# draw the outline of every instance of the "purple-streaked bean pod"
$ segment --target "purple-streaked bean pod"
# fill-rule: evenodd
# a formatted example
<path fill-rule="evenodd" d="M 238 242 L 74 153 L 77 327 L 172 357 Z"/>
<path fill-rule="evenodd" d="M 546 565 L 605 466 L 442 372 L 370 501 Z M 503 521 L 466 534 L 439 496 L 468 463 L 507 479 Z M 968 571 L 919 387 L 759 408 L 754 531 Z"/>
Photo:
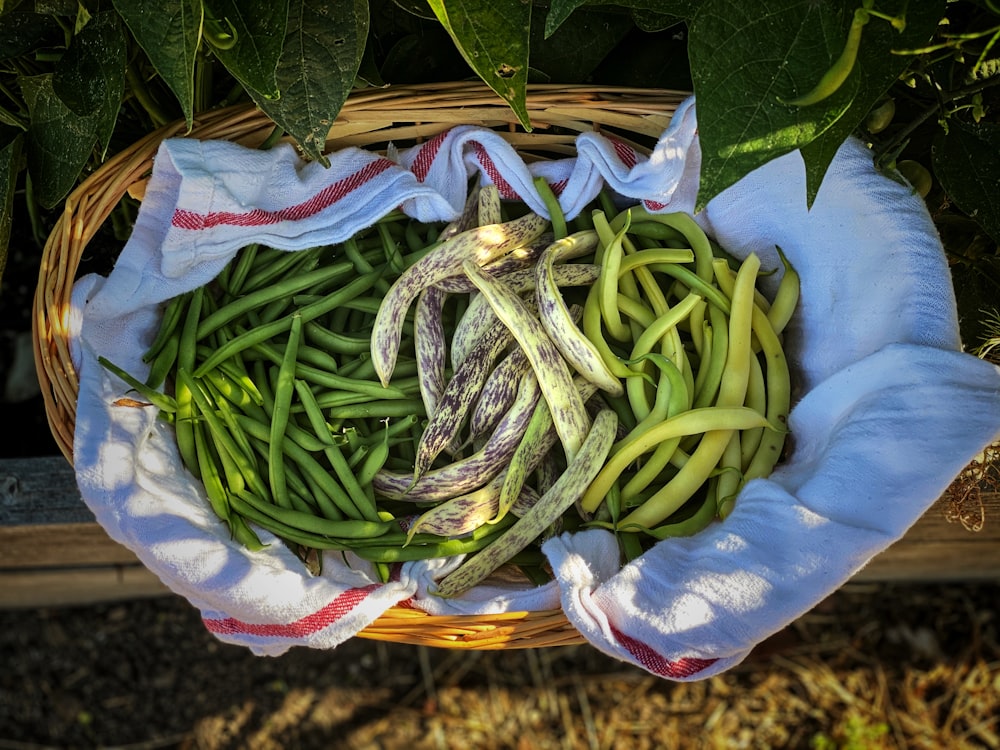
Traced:
<path fill-rule="evenodd" d="M 475 227 L 478 218 L 479 188 L 475 187 L 469 192 L 461 214 L 455 219 L 447 224 L 440 232 L 438 236 L 438 241 L 441 242 L 471 229 Z"/>
<path fill-rule="evenodd" d="M 515 249 L 506 255 L 482 267 L 493 276 L 502 277 L 515 272 L 524 272 L 526 276 L 532 274 L 534 265 L 543 250 L 551 244 L 552 238 L 550 234 L 545 233 L 537 240 L 523 247 Z M 472 283 L 464 274 L 459 273 L 435 282 L 436 285 L 451 293 L 471 294 L 477 291 Z"/>
<path fill-rule="evenodd" d="M 508 463 L 518 447 L 540 399 L 540 391 L 533 379 L 524 381 L 513 406 L 504 416 L 484 447 L 472 455 L 443 467 L 429 471 L 414 481 L 412 474 L 392 472 L 384 469 L 376 473 L 371 483 L 376 495 L 389 499 L 419 502 L 437 502 L 477 489 L 495 477 Z"/>
<path fill-rule="evenodd" d="M 449 538 L 462 537 L 491 522 L 496 514 L 501 482 L 499 475 L 486 485 L 469 493 L 446 500 L 427 511 L 416 519 L 408 530 L 408 539 L 418 533 L 430 533 Z M 539 499 L 538 493 L 526 485 L 518 502 L 525 508 L 529 508 Z"/>
<path fill-rule="evenodd" d="M 434 415 L 430 417 L 424 429 L 417 447 L 414 468 L 414 479 L 418 478 L 427 471 L 440 453 L 456 442 L 463 425 L 497 359 L 513 338 L 511 331 L 497 320 L 495 325 L 483 335 L 469 355 L 447 383 L 439 401 Z"/>
<path fill-rule="evenodd" d="M 598 350 L 573 319 L 562 295 L 556 275 L 556 262 L 593 251 L 597 244 L 597 232 L 589 231 L 574 234 L 552 244 L 544 251 L 535 267 L 536 297 L 541 322 L 545 330 L 567 362 L 578 372 L 595 383 L 603 390 L 615 396 L 623 395 L 624 391 L 621 381 L 609 368 Z"/>
<path fill-rule="evenodd" d="M 510 407 L 516 397 L 521 378 L 532 370 L 524 352 L 520 348 L 516 348 L 506 354 L 491 371 L 484 384 L 469 419 L 469 440 L 474 443 L 481 437 L 489 434 L 503 415 Z"/>
<path fill-rule="evenodd" d="M 465 312 L 458 322 L 452 335 L 450 356 L 453 370 L 459 366 L 471 347 L 481 335 L 481 329 L 489 325 L 495 318 L 487 300 L 480 295 L 475 295 L 471 300 Z M 590 287 L 600 275 L 600 266 L 591 264 L 565 264 L 555 267 L 552 275 L 558 287 Z M 494 277 L 501 280 L 516 293 L 523 294 L 536 291 L 535 271 L 533 267 L 512 271 L 499 275 L 490 270 L 493 266 L 488 266 L 482 269 Z M 472 281 L 465 277 L 468 293 L 477 291 Z M 449 284 L 448 290 L 459 289 L 458 285 Z"/>
<path fill-rule="evenodd" d="M 604 463 L 613 443 L 618 421 L 615 413 L 608 408 L 598 415 L 581 446 L 553 486 L 520 518 L 496 540 L 463 563 L 439 582 L 434 593 L 443 597 L 452 597 L 462 594 L 480 582 L 537 538 L 570 507 L 579 500 Z"/>
<path fill-rule="evenodd" d="M 428 286 L 421 293 L 417 300 L 414 324 L 414 342 L 420 393 L 425 406 L 426 416 L 431 417 L 435 414 L 438 403 L 446 387 L 447 341 L 442 318 L 443 307 L 448 294 L 436 286 Z"/>
<path fill-rule="evenodd" d="M 492 184 L 482 185 L 479 191 L 477 208 L 478 216 L 478 223 L 480 226 L 501 223 L 501 198 L 498 188 Z"/>
<path fill-rule="evenodd" d="M 528 476 L 538 468 L 557 442 L 558 438 L 547 403 L 541 400 L 536 406 L 524 431 L 521 441 L 510 460 L 505 474 L 498 507 L 498 514 L 494 522 L 498 521 L 519 502 Z M 573 382 L 579 391 L 581 398 L 586 404 L 597 391 L 596 385 L 578 376 Z"/>
<path fill-rule="evenodd" d="M 573 460 L 590 430 L 590 420 L 580 395 L 573 382 L 569 367 L 539 321 L 521 298 L 502 283 L 485 273 L 474 262 L 464 261 L 463 270 L 473 280 L 481 294 L 486 297 L 497 316 L 510 330 L 515 339 L 525 352 L 538 380 L 544 398 L 552 414 L 552 419 L 569 462 Z"/>
<path fill-rule="evenodd" d="M 373 324 L 371 347 L 372 361 L 380 381 L 385 387 L 389 384 L 400 346 L 404 319 L 410 306 L 425 287 L 456 273 L 465 261 L 479 267 L 539 237 L 547 227 L 547 221 L 532 212 L 509 222 L 476 228 L 455 236 L 444 242 L 405 270 L 391 286 L 381 302 Z"/>

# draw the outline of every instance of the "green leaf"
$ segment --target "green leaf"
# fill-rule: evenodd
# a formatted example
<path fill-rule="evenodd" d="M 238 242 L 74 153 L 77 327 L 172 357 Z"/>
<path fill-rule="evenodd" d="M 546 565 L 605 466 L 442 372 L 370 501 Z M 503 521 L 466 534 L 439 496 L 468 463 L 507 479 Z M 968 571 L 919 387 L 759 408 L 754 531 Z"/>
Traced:
<path fill-rule="evenodd" d="M 47 209 L 56 206 L 74 186 L 97 141 L 98 115 L 81 117 L 73 113 L 54 92 L 51 73 L 19 79 L 31 119 L 27 149 L 28 168 L 40 204 Z"/>
<path fill-rule="evenodd" d="M 118 17 L 114 12 L 107 11 L 98 14 L 75 36 L 67 52 L 55 66 L 52 83 L 54 92 L 74 113 L 82 117 L 96 116 L 99 142 L 106 152 L 121 107 L 124 93 L 126 58 L 126 41 Z"/>
<path fill-rule="evenodd" d="M 526 129 L 531 129 L 526 103 L 532 3 L 520 0 L 428 0 L 442 26 L 446 29 L 465 60 L 481 79 L 498 95 L 506 101 Z"/>
<path fill-rule="evenodd" d="M 600 0 L 552 0 L 545 22 L 545 36 L 549 37 L 579 8 L 585 5 L 611 5 L 632 10 L 637 22 L 645 31 L 658 31 L 673 25 L 682 20 L 693 16 L 699 4 L 699 0 L 618 0 L 612 3 L 607 3 Z"/>
<path fill-rule="evenodd" d="M 911 61 L 910 57 L 892 53 L 893 49 L 914 49 L 922 47 L 933 35 L 946 10 L 946 0 L 922 0 L 918 3 L 901 0 L 890 2 L 883 0 L 878 9 L 891 15 L 905 14 L 906 26 L 903 32 L 898 32 L 882 20 L 872 19 L 865 28 L 857 62 L 859 82 L 848 109 L 832 126 L 801 148 L 806 167 L 807 197 L 810 206 L 818 192 L 825 172 L 840 146 L 860 125 L 871 110 L 892 86 Z"/>
<path fill-rule="evenodd" d="M 194 101 L 194 75 L 195 59 L 200 42 L 203 17 L 202 0 L 163 0 L 154 4 L 144 0 L 114 0 L 114 6 L 124 20 L 136 41 L 146 54 L 159 75 L 177 98 L 189 128 L 193 125 Z"/>
<path fill-rule="evenodd" d="M 50 15 L 33 12 L 13 12 L 3 15 L 3 22 L 0 26 L 0 60 L 20 57 L 33 51 L 65 43 L 63 32 L 56 19 Z"/>
<path fill-rule="evenodd" d="M 967 124 L 953 120 L 949 124 L 948 133 L 940 132 L 933 146 L 932 154 L 934 173 L 946 193 L 960 209 L 978 223 L 995 241 L 1000 242 L 1000 155 L 1000 126 L 991 123 Z"/>
<path fill-rule="evenodd" d="M 765 0 L 751 4 L 727 0 L 705 0 L 690 27 L 689 56 L 696 98 L 702 159 L 701 178 L 697 207 L 702 208 L 710 199 L 760 165 L 813 141 L 846 113 L 859 82 L 856 68 L 836 93 L 816 105 L 798 108 L 780 102 L 810 89 L 841 53 L 857 0 L 814 4 L 811 0 Z"/>
<path fill-rule="evenodd" d="M 280 94 L 275 74 L 287 29 L 288 0 L 253 0 L 237 2 L 233 0 L 205 0 L 206 22 L 209 12 L 218 21 L 230 28 L 235 35 L 235 43 L 231 48 L 214 47 L 213 52 L 226 68 L 246 89 L 254 91 L 266 98 L 275 98 Z"/>
<path fill-rule="evenodd" d="M 571 15 L 575 10 L 584 5 L 587 4 L 588 0 L 553 0 L 549 8 L 549 11 L 546 17 L 544 33 L 546 38 L 551 36 Z"/>
<path fill-rule="evenodd" d="M 2 280 L 7 260 L 13 217 L 13 201 L 20 164 L 20 157 L 23 137 L 19 134 L 0 148 L 0 282 Z"/>
<path fill-rule="evenodd" d="M 812 89 L 842 53 L 858 0 L 817 3 L 810 0 L 767 0 L 749 5 L 731 0 L 705 0 L 691 24 L 689 53 L 695 92 L 698 98 L 699 131 L 703 160 L 698 207 L 760 165 L 790 151 L 801 148 L 807 169 L 807 204 L 811 204 L 834 153 L 910 61 L 906 56 L 892 55 L 892 49 L 921 46 L 933 34 L 945 6 L 941 0 L 916 3 L 899 0 L 879 3 L 879 11 L 891 14 L 906 13 L 906 30 L 900 34 L 881 18 L 872 17 L 863 30 L 858 56 L 845 83 L 829 97 L 810 106 L 797 107 L 780 103 Z"/>
<path fill-rule="evenodd" d="M 250 93 L 257 105 L 274 121 L 297 140 L 306 155 L 327 164 L 323 152 L 330 127 L 351 90 L 361 62 L 369 24 L 367 0 L 293 0 L 289 5 L 287 30 L 276 74 L 280 97 L 272 101 L 252 91 Z"/>
<path fill-rule="evenodd" d="M 588 8 L 576 13 L 561 26 L 556 33 L 544 39 L 541 19 L 532 22 L 531 49 L 531 68 L 543 72 L 548 79 L 560 83 L 585 83 L 593 71 L 615 48 L 634 26 L 627 15 Z"/>

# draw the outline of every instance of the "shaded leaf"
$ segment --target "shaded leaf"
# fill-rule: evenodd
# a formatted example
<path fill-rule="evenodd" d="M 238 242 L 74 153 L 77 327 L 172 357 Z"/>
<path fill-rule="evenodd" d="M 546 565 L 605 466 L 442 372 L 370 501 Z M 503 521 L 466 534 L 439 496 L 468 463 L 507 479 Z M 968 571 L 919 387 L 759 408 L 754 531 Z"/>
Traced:
<path fill-rule="evenodd" d="M 163 0 L 154 4 L 144 0 L 114 0 L 114 6 L 124 20 L 136 41 L 146 54 L 157 72 L 177 98 L 189 128 L 193 122 L 194 100 L 194 71 L 196 54 L 200 43 L 203 14 L 201 0 Z"/>
<path fill-rule="evenodd" d="M 73 39 L 70 47 L 55 67 L 52 80 L 53 90 L 72 112 L 82 117 L 96 116 L 98 141 L 105 151 L 108 146 L 122 102 L 125 88 L 126 42 L 118 17 L 115 13 L 108 11 L 96 15 Z"/>
<path fill-rule="evenodd" d="M 858 85 L 847 111 L 829 128 L 802 148 L 806 169 L 807 197 L 810 206 L 818 191 L 825 172 L 840 146 L 856 129 L 907 67 L 912 58 L 904 55 L 893 54 L 893 49 L 914 49 L 922 47 L 932 36 L 945 12 L 946 0 L 923 0 L 918 3 L 896 0 L 892 2 L 886 0 L 879 3 L 879 9 L 891 15 L 905 14 L 906 26 L 902 33 L 896 31 L 888 24 L 874 19 L 866 25 L 857 61 Z"/>
<path fill-rule="evenodd" d="M 27 161 L 35 192 L 41 205 L 48 209 L 57 205 L 74 186 L 96 143 L 99 118 L 95 115 L 81 117 L 73 113 L 53 91 L 51 74 L 19 78 L 31 119 L 30 136 L 27 142 Z"/>
<path fill-rule="evenodd" d="M 526 104 L 526 87 L 528 72 L 531 16 L 532 4 L 521 0 L 428 0 L 441 25 L 446 29 L 465 60 L 481 79 L 496 93 L 507 102 L 525 128 L 531 129 Z"/>
<path fill-rule="evenodd" d="M 997 181 L 1000 174 L 1000 125 L 983 123 L 976 125 L 953 121 L 949 125 L 948 131 L 939 133 L 932 149 L 934 173 L 944 190 L 959 208 L 978 223 L 995 241 L 1000 242 L 1000 188 Z"/>
<path fill-rule="evenodd" d="M 0 280 L 2 280 L 7 261 L 13 218 L 13 201 L 20 164 L 20 159 L 23 137 L 19 132 L 9 141 L 0 145 Z"/>
<path fill-rule="evenodd" d="M 213 47 L 213 53 L 233 76 L 238 81 L 248 90 L 253 90 L 263 97 L 274 98 L 280 95 L 276 79 L 276 70 L 281 54 L 287 28 L 288 0 L 206 0 L 206 19 L 209 11 L 219 23 L 229 24 L 235 35 L 235 43 L 229 48 Z"/>
<path fill-rule="evenodd" d="M 561 83 L 585 83 L 593 71 L 612 51 L 634 26 L 627 15 L 587 8 L 576 13 L 562 25 L 556 33 L 547 38 L 543 38 L 543 24 L 541 19 L 532 22 L 531 49 L 531 65 L 533 69 L 540 70 L 551 80 Z"/>
<path fill-rule="evenodd" d="M 330 127 L 351 90 L 361 62 L 369 24 L 367 0 L 293 0 L 289 5 L 287 29 L 276 75 L 280 97 L 270 101 L 254 91 L 249 92 L 257 105 L 274 121 L 297 140 L 306 155 L 327 164 L 322 153 Z"/>
<path fill-rule="evenodd" d="M 814 4 L 811 0 L 767 0 L 749 5 L 731 0 L 705 0 L 690 27 L 689 55 L 697 106 L 702 163 L 698 208 L 703 207 L 711 198 L 760 165 L 811 142 L 833 125 L 847 110 L 860 81 L 856 68 L 836 93 L 816 105 L 798 108 L 779 102 L 811 89 L 842 51 L 856 0 Z"/>
<path fill-rule="evenodd" d="M 699 4 L 699 0 L 618 0 L 612 3 L 604 3 L 593 0 L 552 0 L 545 22 L 545 36 L 549 37 L 579 8 L 585 5 L 611 5 L 632 10 L 637 23 L 646 31 L 659 31 L 693 16 Z"/>
<path fill-rule="evenodd" d="M 3 16 L 3 22 L 0 26 L 0 60 L 20 57 L 36 50 L 66 44 L 63 31 L 56 19 L 50 15 L 36 12 L 11 12 Z"/>

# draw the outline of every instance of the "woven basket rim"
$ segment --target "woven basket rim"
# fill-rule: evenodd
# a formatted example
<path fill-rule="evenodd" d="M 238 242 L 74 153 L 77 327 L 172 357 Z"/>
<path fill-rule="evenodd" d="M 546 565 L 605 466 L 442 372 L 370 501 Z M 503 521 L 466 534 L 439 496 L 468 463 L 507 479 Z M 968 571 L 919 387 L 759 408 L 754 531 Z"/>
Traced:
<path fill-rule="evenodd" d="M 365 147 L 399 141 L 421 141 L 458 124 L 477 124 L 497 130 L 520 151 L 529 152 L 535 145 L 550 153 L 569 152 L 577 133 L 592 130 L 608 130 L 642 152 L 650 150 L 643 142 L 657 139 L 669 123 L 671 115 L 690 92 L 618 86 L 539 84 L 528 87 L 527 107 L 534 129 L 524 133 L 510 107 L 482 82 L 449 82 L 359 90 L 347 99 L 328 136 L 326 151 L 351 146 Z M 276 125 L 253 105 L 237 105 L 197 115 L 190 131 L 179 121 L 151 133 L 110 158 L 71 193 L 44 247 L 32 310 L 32 335 L 36 368 L 50 430 L 63 456 L 72 464 L 78 379 L 68 343 L 72 334 L 69 311 L 71 290 L 86 246 L 125 194 L 141 198 L 159 143 L 170 137 L 229 140 L 256 148 L 270 136 Z M 582 635 L 571 626 L 561 610 L 505 613 L 501 615 L 432 616 L 420 610 L 393 606 L 358 635 L 365 638 L 439 647 L 480 649 L 531 648 L 585 643 Z"/>

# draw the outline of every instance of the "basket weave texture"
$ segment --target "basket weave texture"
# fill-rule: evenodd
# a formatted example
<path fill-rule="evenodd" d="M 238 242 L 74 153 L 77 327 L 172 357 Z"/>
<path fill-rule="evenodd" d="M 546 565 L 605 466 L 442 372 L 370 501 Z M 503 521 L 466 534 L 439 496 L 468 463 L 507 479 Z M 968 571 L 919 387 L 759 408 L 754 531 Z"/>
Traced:
<path fill-rule="evenodd" d="M 525 132 L 508 106 L 483 84 L 464 82 L 367 90 L 351 95 L 331 127 L 326 144 L 327 152 L 352 146 L 383 152 L 389 144 L 404 148 L 458 125 L 475 125 L 499 131 L 527 162 L 575 155 L 574 142 L 579 132 L 604 131 L 646 154 L 668 125 L 676 106 L 688 96 L 686 92 L 617 87 L 543 85 L 528 88 L 527 106 L 533 130 Z M 66 199 L 65 207 L 44 248 L 32 312 L 34 356 L 50 429 L 63 456 L 72 464 L 78 381 L 70 354 L 70 297 L 79 267 L 88 244 L 126 193 L 141 200 L 157 149 L 164 139 L 178 137 L 231 141 L 252 148 L 262 145 L 273 133 L 276 125 L 254 107 L 242 105 L 199 114 L 190 133 L 182 121 L 157 130 L 109 159 Z M 441 647 L 482 649 L 529 648 L 582 643 L 583 639 L 559 610 L 471 616 L 431 616 L 420 610 L 397 606 L 390 609 L 358 635 L 372 639 Z"/>

